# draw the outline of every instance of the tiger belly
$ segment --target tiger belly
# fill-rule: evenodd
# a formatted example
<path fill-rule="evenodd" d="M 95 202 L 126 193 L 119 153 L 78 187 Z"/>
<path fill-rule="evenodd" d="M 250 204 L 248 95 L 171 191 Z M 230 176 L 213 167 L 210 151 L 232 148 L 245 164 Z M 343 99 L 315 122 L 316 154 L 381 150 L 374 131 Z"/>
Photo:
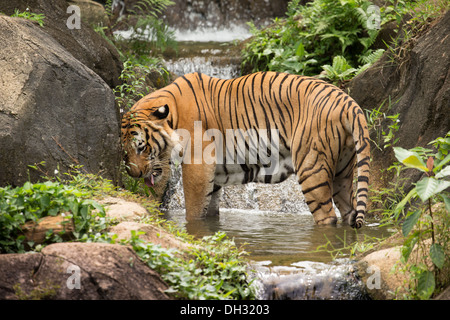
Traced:
<path fill-rule="evenodd" d="M 218 164 L 216 167 L 214 184 L 220 186 L 236 185 L 250 183 L 250 182 L 269 183 L 278 183 L 285 180 L 294 172 L 293 169 L 291 157 L 281 158 L 276 168 L 269 175 L 266 167 L 256 164 Z"/>

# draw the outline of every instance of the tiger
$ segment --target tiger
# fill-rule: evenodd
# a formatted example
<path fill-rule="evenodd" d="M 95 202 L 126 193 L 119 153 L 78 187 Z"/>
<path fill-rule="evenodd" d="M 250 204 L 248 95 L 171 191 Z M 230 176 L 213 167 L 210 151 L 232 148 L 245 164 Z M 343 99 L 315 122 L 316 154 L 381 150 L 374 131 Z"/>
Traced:
<path fill-rule="evenodd" d="M 335 225 L 338 221 L 335 206 L 339 209 L 342 222 L 356 228 L 363 227 L 368 200 L 370 150 L 368 129 L 364 112 L 350 96 L 334 85 L 313 77 L 268 71 L 254 73 L 231 79 L 219 79 L 200 73 L 191 73 L 179 77 L 169 85 L 142 98 L 122 117 L 121 133 L 128 174 L 135 178 L 143 178 L 148 186 L 157 185 L 167 167 L 171 157 L 175 154 L 181 162 L 186 218 L 187 222 L 219 215 L 221 188 L 233 184 L 244 184 L 252 182 L 278 183 L 295 174 L 315 223 L 319 225 Z M 212 130 L 224 134 L 232 130 L 243 132 L 251 131 L 256 134 L 246 136 L 239 149 L 237 143 L 217 144 L 217 135 L 209 139 L 203 138 L 196 146 L 187 143 L 188 138 L 182 140 L 178 133 L 181 129 L 193 136 L 197 134 L 203 135 Z M 255 156 L 251 163 L 249 155 L 256 142 L 265 141 L 260 149 L 276 155 L 270 164 L 262 157 Z M 201 161 L 194 160 L 195 148 L 203 152 L 210 150 L 216 161 L 207 161 L 206 157 Z M 226 155 L 241 153 L 240 163 L 227 161 Z M 270 148 L 276 139 L 278 147 L 274 153 Z M 278 167 L 276 171 L 265 170 L 274 164 Z M 355 171 L 357 175 L 355 192 L 353 188 Z"/>

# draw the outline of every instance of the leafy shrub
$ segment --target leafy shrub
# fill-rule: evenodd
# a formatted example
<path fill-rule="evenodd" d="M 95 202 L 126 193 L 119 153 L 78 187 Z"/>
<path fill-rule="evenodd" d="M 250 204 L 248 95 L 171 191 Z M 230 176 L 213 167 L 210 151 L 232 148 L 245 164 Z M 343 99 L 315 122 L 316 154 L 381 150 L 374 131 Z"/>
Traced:
<path fill-rule="evenodd" d="M 219 232 L 212 236 L 204 237 L 189 253 L 192 258 L 181 258 L 179 252 L 173 249 L 165 249 L 158 245 L 144 241 L 138 238 L 143 233 L 132 231 L 131 244 L 138 256 L 151 267 L 161 274 L 163 279 L 171 288 L 166 292 L 178 298 L 195 299 L 254 299 L 255 291 L 247 280 L 246 265 L 240 257 L 244 252 L 238 250 L 233 241 L 227 239 L 225 233 Z"/>
<path fill-rule="evenodd" d="M 419 147 L 408 150 L 398 147 L 394 148 L 396 158 L 406 167 L 418 170 L 425 174 L 396 206 L 394 210 L 394 218 L 398 219 L 402 212 L 406 211 L 405 218 L 402 225 L 402 233 L 405 238 L 402 250 L 402 261 L 405 265 L 406 270 L 410 272 L 413 282 L 410 288 L 411 298 L 429 299 L 436 290 L 440 289 L 440 286 L 448 284 L 450 264 L 448 253 L 449 249 L 448 244 L 450 237 L 449 229 L 450 225 L 450 196 L 445 190 L 450 188 L 450 181 L 447 180 L 450 175 L 450 132 L 445 136 L 430 142 L 438 151 Z M 409 262 L 412 251 L 420 247 L 422 258 Z M 427 247 L 424 242 L 431 238 L 431 244 Z M 433 204 L 443 203 L 438 210 Z M 427 258 L 431 260 L 431 264 L 426 262 Z"/>
<path fill-rule="evenodd" d="M 163 52 L 170 48 L 177 49 L 177 43 L 174 38 L 174 31 L 167 26 L 161 16 L 166 8 L 174 4 L 174 2 L 167 0 L 140 0 L 135 3 L 126 10 L 126 12 L 115 21 L 111 21 L 111 26 L 99 26 L 95 29 L 110 42 L 114 44 L 121 54 L 123 59 L 128 56 L 137 56 L 141 60 L 145 60 L 150 55 L 154 56 L 158 53 Z M 113 37 L 108 37 L 106 33 L 112 35 L 113 31 L 120 26 L 123 28 L 123 21 L 129 26 L 128 36 L 124 37 L 117 35 Z M 112 4 L 110 1 L 106 6 L 107 13 L 112 17 Z"/>
<path fill-rule="evenodd" d="M 34 184 L 27 182 L 21 187 L 14 188 L 8 187 L 0 188 L 0 253 L 11 252 L 25 252 L 25 237 L 22 233 L 21 228 L 27 221 L 33 221 L 37 222 L 42 218 L 46 216 L 55 216 L 62 213 L 72 217 L 74 221 L 75 229 L 74 233 L 77 238 L 81 237 L 94 226 L 102 222 L 96 218 L 103 218 L 105 214 L 104 208 L 96 202 L 87 198 L 88 193 L 70 186 L 65 185 L 58 182 L 46 181 L 47 182 Z M 27 243 L 28 247 L 33 247 L 34 243 Z M 91 214 L 94 209 L 98 210 L 96 214 Z M 48 241 L 57 241 L 60 239 L 55 238 Z"/>
<path fill-rule="evenodd" d="M 299 0 L 289 2 L 286 19 L 275 19 L 273 25 L 261 30 L 257 30 L 254 25 L 250 24 L 254 37 L 246 46 L 242 54 L 244 71 L 267 71 L 267 70 L 308 75 L 315 75 L 320 73 L 323 65 L 332 65 L 333 57 L 339 55 L 346 59 L 349 65 L 358 66 L 358 59 L 371 53 L 369 49 L 376 37 L 378 32 L 375 28 L 367 28 L 368 9 L 372 2 L 364 0 L 342 0 L 337 3 L 333 0 L 316 0 L 303 6 L 299 4 Z"/>

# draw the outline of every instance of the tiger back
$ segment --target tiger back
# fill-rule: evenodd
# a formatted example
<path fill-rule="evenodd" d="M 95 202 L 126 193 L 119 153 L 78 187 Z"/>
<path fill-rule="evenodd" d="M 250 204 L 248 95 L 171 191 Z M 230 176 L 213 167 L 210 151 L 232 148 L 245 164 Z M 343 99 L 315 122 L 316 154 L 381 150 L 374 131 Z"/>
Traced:
<path fill-rule="evenodd" d="M 138 101 L 122 120 L 122 138 L 127 155 L 125 159 L 129 174 L 134 177 L 143 177 L 148 185 L 155 185 L 160 175 L 158 167 L 171 160 L 181 163 L 187 221 L 218 214 L 220 194 L 223 186 L 253 182 L 278 183 L 295 173 L 307 204 L 317 224 L 335 224 L 337 219 L 333 204 L 333 200 L 341 213 L 342 221 L 358 228 L 362 226 L 367 206 L 368 192 L 370 148 L 368 131 L 364 113 L 353 99 L 337 87 L 315 78 L 272 72 L 261 72 L 229 80 L 218 79 L 198 73 L 184 75 L 165 88 L 156 91 Z M 357 173 L 356 193 L 352 190 L 355 168 Z"/>

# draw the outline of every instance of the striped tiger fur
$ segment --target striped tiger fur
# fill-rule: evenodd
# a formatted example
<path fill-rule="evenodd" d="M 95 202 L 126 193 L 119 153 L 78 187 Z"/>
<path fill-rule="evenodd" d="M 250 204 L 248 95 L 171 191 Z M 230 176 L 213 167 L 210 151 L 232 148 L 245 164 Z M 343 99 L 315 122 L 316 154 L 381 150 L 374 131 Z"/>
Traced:
<path fill-rule="evenodd" d="M 187 221 L 218 214 L 221 187 L 231 184 L 244 184 L 250 182 L 279 183 L 295 172 L 309 208 L 317 224 L 335 224 L 337 219 L 332 200 L 340 211 L 343 222 L 359 229 L 363 224 L 368 197 L 370 147 L 368 130 L 364 113 L 352 98 L 335 86 L 315 78 L 274 72 L 260 72 L 229 80 L 218 79 L 199 73 L 188 74 L 178 78 L 173 83 L 142 98 L 124 115 L 122 123 L 122 135 L 128 173 L 134 177 L 144 177 L 148 185 L 156 184 L 177 142 L 177 130 L 182 129 L 194 136 L 196 128 L 203 134 L 212 128 L 224 134 L 232 129 L 253 130 L 258 134 L 270 136 L 272 131 L 278 133 L 278 171 L 271 174 L 262 174 L 263 169 L 269 164 L 258 161 L 251 164 L 246 156 L 244 163 L 227 163 L 226 159 L 218 159 L 228 154 L 237 152 L 236 145 L 225 145 L 223 150 L 215 150 L 216 162 L 195 162 L 193 144 L 184 143 L 182 174 Z M 244 140 L 247 153 L 257 141 L 256 138 Z M 200 149 L 204 151 L 217 139 L 203 140 Z M 353 191 L 353 177 L 355 169 L 357 173 L 356 195 Z M 264 148 L 269 149 L 270 137 L 269 142 Z"/>

